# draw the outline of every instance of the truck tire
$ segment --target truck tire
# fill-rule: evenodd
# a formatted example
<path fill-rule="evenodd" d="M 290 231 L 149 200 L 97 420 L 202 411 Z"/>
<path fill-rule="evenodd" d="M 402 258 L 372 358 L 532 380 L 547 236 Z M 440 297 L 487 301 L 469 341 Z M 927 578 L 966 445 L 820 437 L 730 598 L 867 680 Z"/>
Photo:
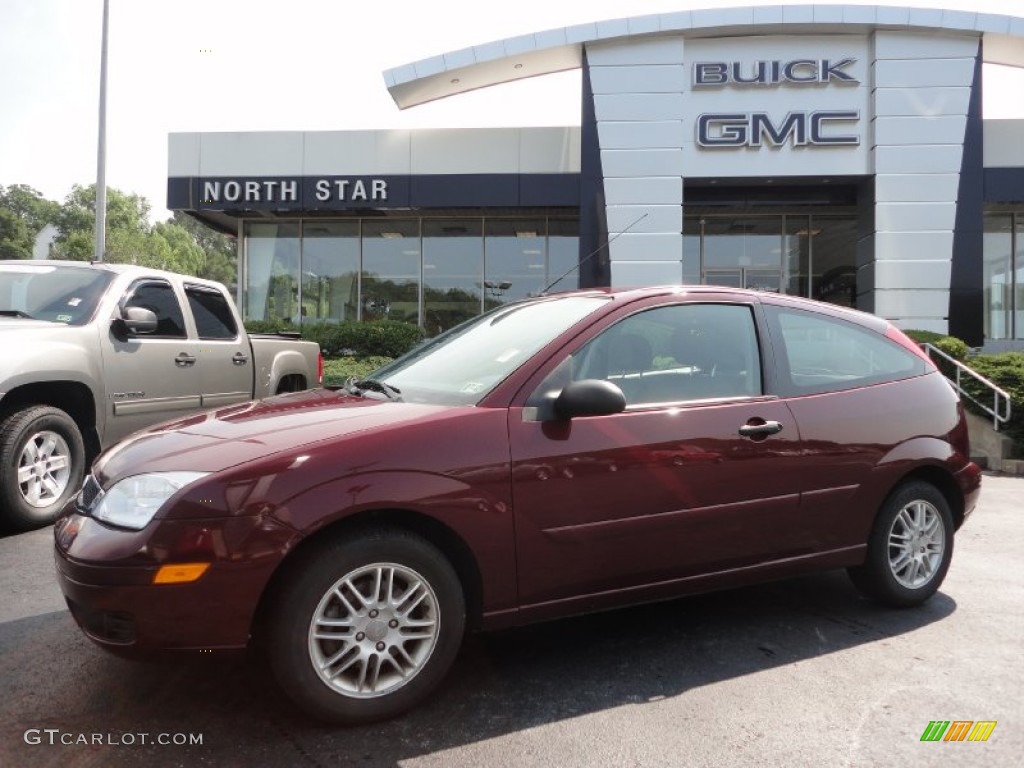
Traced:
<path fill-rule="evenodd" d="M 52 522 L 66 503 L 81 487 L 85 468 L 85 453 L 83 440 L 79 428 L 70 416 L 62 410 L 48 406 L 28 406 L 9 415 L 0 425 L 0 515 L 7 526 L 16 530 L 26 530 L 43 526 Z"/>

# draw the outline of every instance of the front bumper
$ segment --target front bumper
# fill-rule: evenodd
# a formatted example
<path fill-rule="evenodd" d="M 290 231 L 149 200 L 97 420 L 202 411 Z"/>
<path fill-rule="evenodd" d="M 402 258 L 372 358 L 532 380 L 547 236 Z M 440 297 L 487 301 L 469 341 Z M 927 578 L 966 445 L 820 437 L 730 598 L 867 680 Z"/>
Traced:
<path fill-rule="evenodd" d="M 217 544 L 206 557 L 212 564 L 195 583 L 153 585 L 153 576 L 162 564 L 177 560 L 153 542 L 180 533 L 181 524 L 163 522 L 152 532 L 128 532 L 111 528 L 88 517 L 74 514 L 60 519 L 55 527 L 55 559 L 58 583 L 73 616 L 85 634 L 102 647 L 126 656 L 166 650 L 206 651 L 243 648 L 247 643 L 260 599 L 286 548 L 291 532 L 272 522 L 265 527 L 255 518 L 199 521 Z M 247 527 L 253 535 L 243 537 L 242 546 L 235 549 L 224 548 L 226 529 Z M 188 521 L 189 532 L 196 528 L 196 521 Z"/>

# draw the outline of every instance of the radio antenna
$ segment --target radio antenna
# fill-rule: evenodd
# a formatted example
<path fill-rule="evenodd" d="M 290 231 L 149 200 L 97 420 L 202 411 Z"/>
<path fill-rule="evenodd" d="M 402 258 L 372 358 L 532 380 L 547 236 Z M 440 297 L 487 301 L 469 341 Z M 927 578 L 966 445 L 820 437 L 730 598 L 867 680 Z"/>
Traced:
<path fill-rule="evenodd" d="M 648 212 L 644 212 L 625 228 L 616 234 L 586 256 L 566 272 L 544 288 L 540 293 L 540 295 L 546 294 L 551 288 L 570 274 L 580 268 L 588 261 L 602 250 L 606 248 L 620 236 L 628 231 L 642 220 L 648 216 Z"/>

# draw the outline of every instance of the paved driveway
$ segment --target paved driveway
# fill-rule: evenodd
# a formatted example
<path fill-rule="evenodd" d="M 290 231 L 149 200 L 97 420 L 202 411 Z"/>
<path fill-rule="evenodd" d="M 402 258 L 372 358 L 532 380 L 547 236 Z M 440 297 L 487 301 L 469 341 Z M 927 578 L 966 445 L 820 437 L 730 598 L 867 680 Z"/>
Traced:
<path fill-rule="evenodd" d="M 570 620 L 469 640 L 439 696 L 401 720 L 347 730 L 311 724 L 282 699 L 255 659 L 214 657 L 154 666 L 118 660 L 93 647 L 75 628 L 53 583 L 49 530 L 0 539 L 0 766 L 345 766 L 466 767 L 539 766 L 1003 766 L 1024 764 L 1024 479 L 986 477 L 982 505 L 958 537 L 951 571 L 941 592 L 923 608 L 905 611 L 884 610 L 860 599 L 840 572 Z M 921 743 L 920 736 L 932 720 L 993 720 L 999 723 L 986 743 Z"/>

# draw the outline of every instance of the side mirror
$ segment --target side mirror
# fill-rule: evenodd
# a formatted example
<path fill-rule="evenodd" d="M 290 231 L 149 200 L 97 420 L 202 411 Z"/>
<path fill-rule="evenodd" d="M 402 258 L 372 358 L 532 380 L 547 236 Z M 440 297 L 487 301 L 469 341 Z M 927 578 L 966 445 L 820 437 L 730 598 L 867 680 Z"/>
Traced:
<path fill-rule="evenodd" d="M 115 318 L 112 322 L 112 329 L 116 337 L 120 339 L 126 338 L 130 335 L 141 335 L 155 333 L 158 323 L 156 314 L 148 309 L 140 307 L 128 307 L 123 309 L 120 318 Z"/>
<path fill-rule="evenodd" d="M 620 388 L 606 380 L 588 379 L 569 383 L 554 400 L 554 412 L 557 418 L 570 419 L 575 417 L 608 415 L 624 411 L 626 406 L 625 396 Z"/>

